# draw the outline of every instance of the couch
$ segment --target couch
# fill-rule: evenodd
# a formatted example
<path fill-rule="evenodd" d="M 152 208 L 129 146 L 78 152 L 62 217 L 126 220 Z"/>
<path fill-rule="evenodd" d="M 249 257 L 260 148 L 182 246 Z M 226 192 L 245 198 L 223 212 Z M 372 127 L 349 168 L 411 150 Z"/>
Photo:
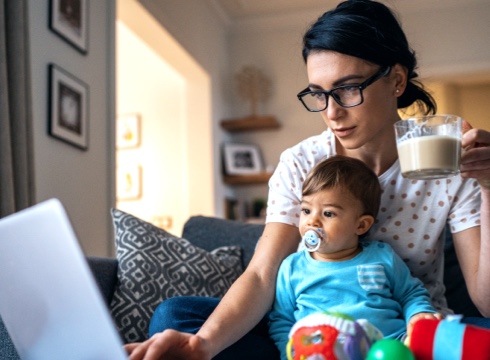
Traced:
<path fill-rule="evenodd" d="M 183 229 L 182 238 L 186 239 L 195 246 L 210 252 L 219 247 L 233 245 L 238 246 L 242 249 L 241 260 L 243 267 L 247 266 L 253 254 L 255 246 L 263 231 L 264 225 L 243 223 L 236 221 L 203 216 L 194 216 L 187 221 Z M 445 274 L 446 294 L 449 304 L 456 313 L 468 316 L 481 316 L 471 302 L 465 287 L 463 278 L 458 266 L 457 260 L 450 237 L 446 243 L 445 254 Z M 88 263 L 108 307 L 114 306 L 114 296 L 118 286 L 118 279 L 119 263 L 117 259 L 113 258 L 87 257 Z M 19 359 L 0 318 L 0 359 L 10 360 Z"/>

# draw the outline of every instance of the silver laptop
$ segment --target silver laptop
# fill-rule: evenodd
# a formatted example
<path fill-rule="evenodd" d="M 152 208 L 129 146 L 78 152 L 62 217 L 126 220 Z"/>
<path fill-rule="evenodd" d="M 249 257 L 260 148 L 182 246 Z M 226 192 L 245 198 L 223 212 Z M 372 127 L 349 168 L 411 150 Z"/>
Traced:
<path fill-rule="evenodd" d="M 31 360 L 112 360 L 127 359 L 120 338 L 79 245 L 67 215 L 61 203 L 54 198 L 7 217 L 0 219 L 0 314 L 21 358 Z"/>

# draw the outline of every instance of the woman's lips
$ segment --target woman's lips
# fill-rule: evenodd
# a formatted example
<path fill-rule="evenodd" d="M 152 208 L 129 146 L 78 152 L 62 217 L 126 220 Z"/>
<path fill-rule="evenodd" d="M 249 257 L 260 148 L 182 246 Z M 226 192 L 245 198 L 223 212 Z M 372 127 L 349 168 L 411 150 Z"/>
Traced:
<path fill-rule="evenodd" d="M 355 127 L 351 127 L 347 128 L 341 128 L 335 129 L 333 130 L 335 134 L 339 137 L 345 137 L 353 133 L 355 129 Z"/>

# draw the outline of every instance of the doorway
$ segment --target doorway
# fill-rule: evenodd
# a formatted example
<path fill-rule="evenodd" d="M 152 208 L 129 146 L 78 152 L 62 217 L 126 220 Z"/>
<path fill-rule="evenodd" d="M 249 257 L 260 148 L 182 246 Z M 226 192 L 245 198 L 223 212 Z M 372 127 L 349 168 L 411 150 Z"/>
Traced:
<path fill-rule="evenodd" d="M 126 138 L 119 132 L 117 136 L 118 147 L 116 153 L 116 174 L 117 208 L 163 228 L 176 235 L 180 236 L 184 222 L 193 214 L 214 215 L 214 191 L 213 186 L 211 106 L 209 76 L 140 4 L 133 0 L 119 0 L 117 4 L 116 35 L 116 89 L 117 109 L 116 129 L 123 121 L 128 123 Z"/>

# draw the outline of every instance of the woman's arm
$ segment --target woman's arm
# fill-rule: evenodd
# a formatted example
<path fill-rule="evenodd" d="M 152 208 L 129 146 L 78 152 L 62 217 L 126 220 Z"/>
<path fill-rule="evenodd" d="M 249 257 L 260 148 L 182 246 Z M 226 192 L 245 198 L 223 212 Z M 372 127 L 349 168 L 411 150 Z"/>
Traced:
<path fill-rule="evenodd" d="M 218 306 L 196 335 L 180 333 L 172 330 L 167 330 L 140 344 L 133 344 L 126 346 L 126 350 L 131 354 L 130 359 L 134 360 L 181 359 L 194 359 L 205 360 L 210 359 L 242 337 L 256 325 L 270 308 L 273 302 L 275 291 L 275 283 L 278 269 L 283 259 L 296 250 L 300 237 L 297 227 L 279 223 L 268 223 L 260 240 L 252 260 L 243 274 L 231 287 L 221 301 Z"/>
<path fill-rule="evenodd" d="M 453 234 L 454 245 L 470 296 L 475 305 L 484 317 L 490 317 L 490 206 L 490 132 L 479 129 L 472 129 L 465 121 L 464 126 L 466 131 L 463 136 L 462 145 L 464 149 L 462 156 L 461 175 L 466 178 L 474 178 L 479 182 L 481 189 L 481 222 L 480 227 L 475 227 Z"/>
<path fill-rule="evenodd" d="M 297 249 L 300 237 L 297 227 L 278 223 L 268 223 L 266 227 L 252 259 L 245 272 L 233 285 L 222 300 L 217 308 L 200 330 L 197 335 L 212 343 L 212 352 L 213 356 L 239 339 L 254 327 L 271 307 L 274 299 L 275 291 L 275 283 L 278 270 L 282 260 Z"/>

